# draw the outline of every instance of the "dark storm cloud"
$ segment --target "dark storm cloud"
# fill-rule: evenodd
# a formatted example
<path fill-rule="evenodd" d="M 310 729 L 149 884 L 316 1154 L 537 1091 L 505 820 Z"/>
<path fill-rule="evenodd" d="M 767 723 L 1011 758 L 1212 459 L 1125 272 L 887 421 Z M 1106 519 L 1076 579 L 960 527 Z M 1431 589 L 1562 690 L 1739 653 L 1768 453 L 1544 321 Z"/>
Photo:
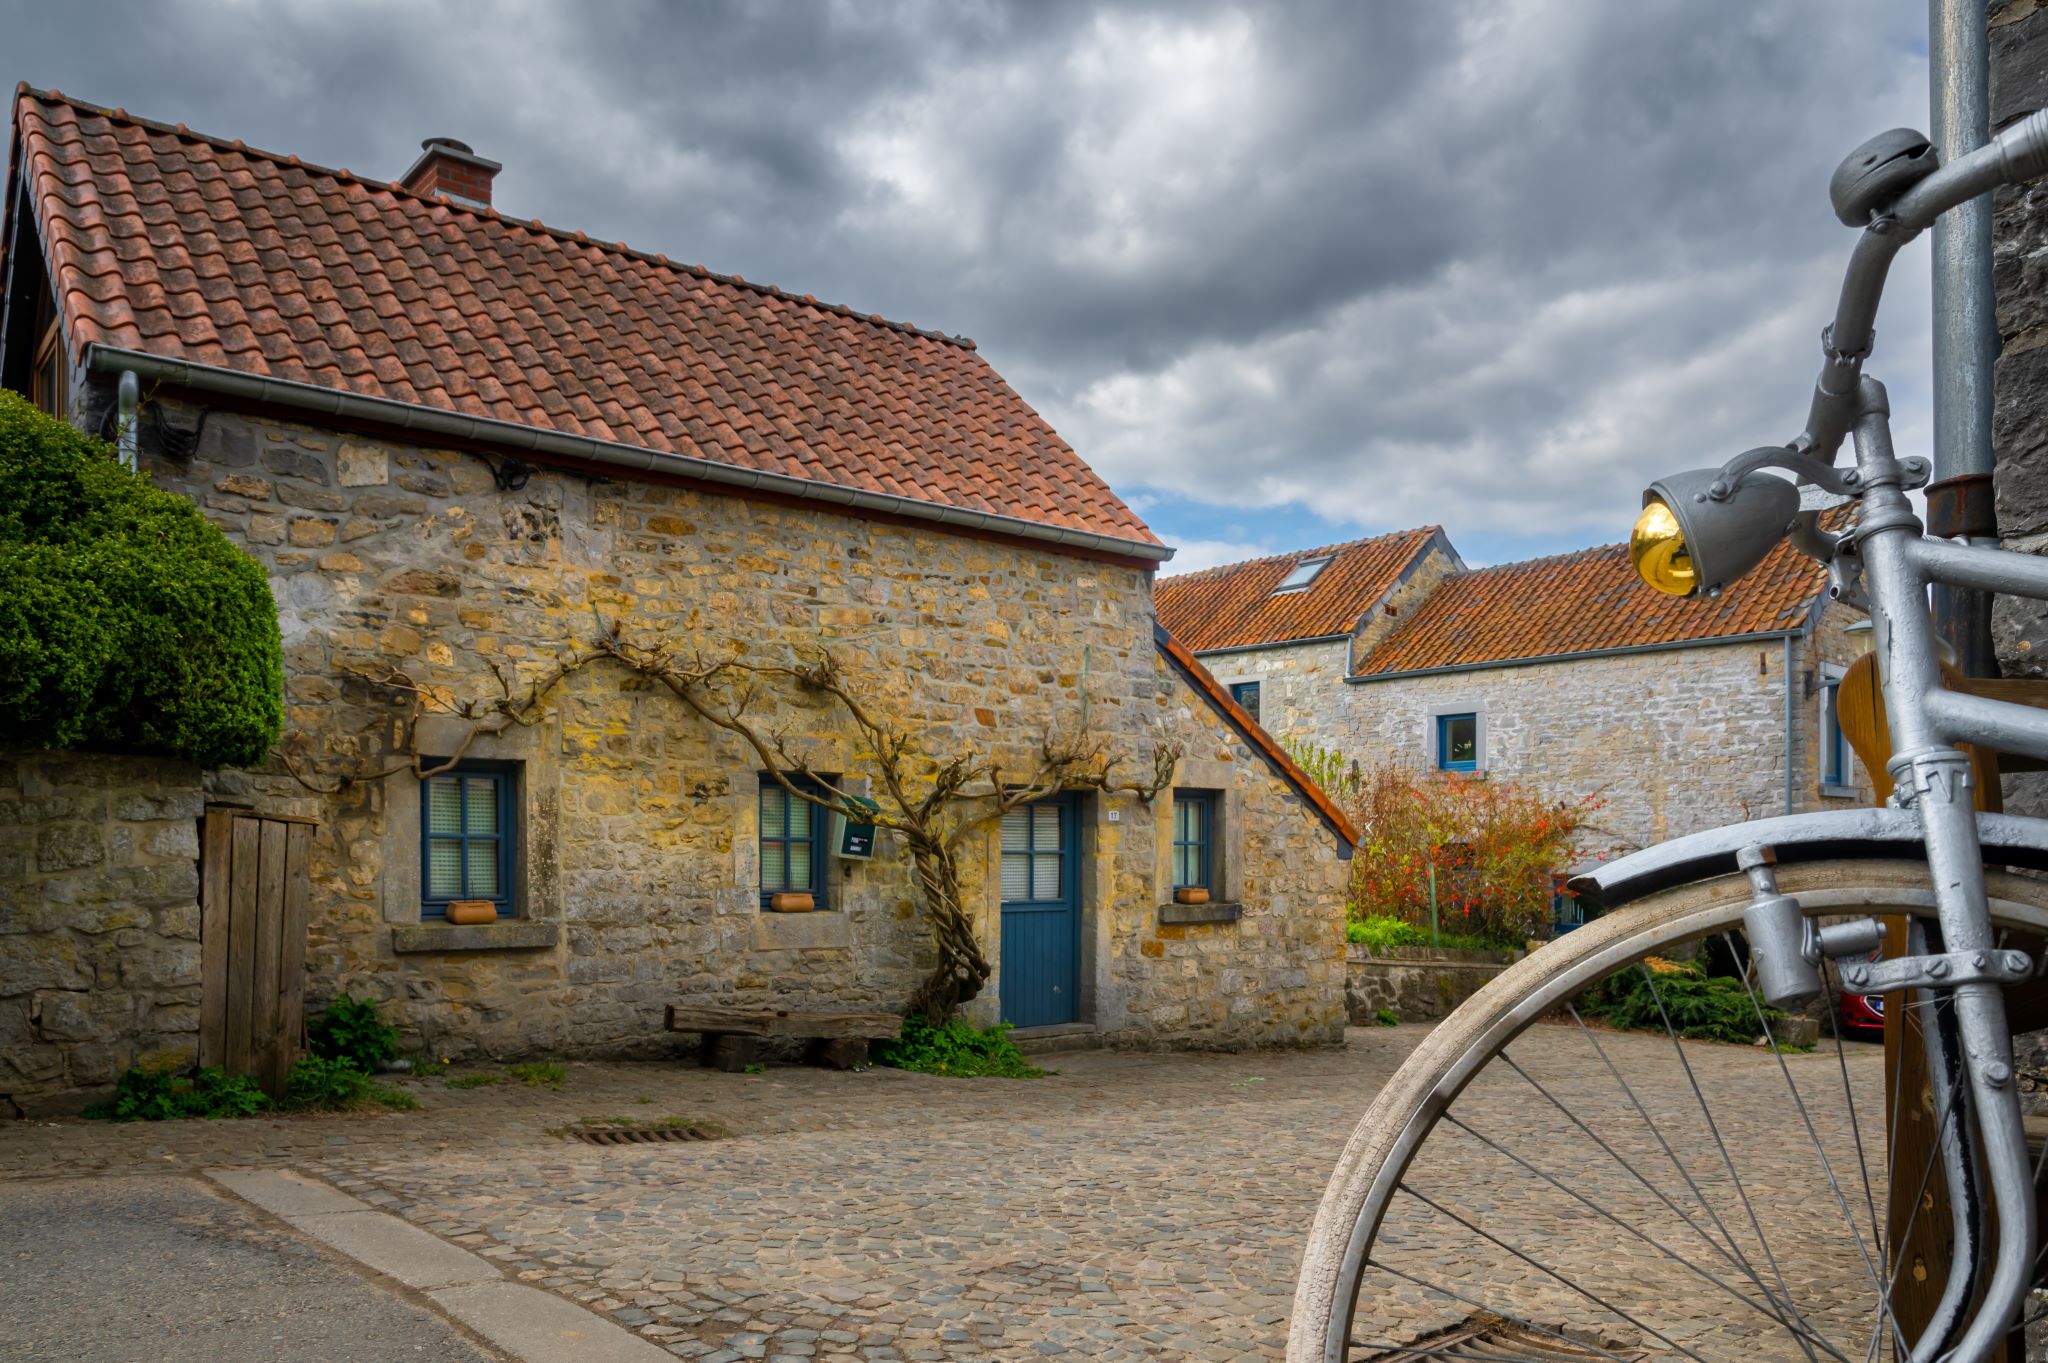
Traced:
<path fill-rule="evenodd" d="M 1834 277 L 1850 241 L 1826 210 L 1825 178 L 1839 156 L 1873 130 L 1925 120 L 1924 6 L 1913 0 L 1813 0 L 1761 6 L 1581 0 L 1472 4 L 953 3 L 0 5 L 6 74 L 362 172 L 397 175 L 426 134 L 455 134 L 506 165 L 496 195 L 504 208 L 891 315 L 969 334 L 1113 483 L 1232 505 L 1301 507 L 1304 541 L 1434 520 L 1468 543 L 1498 534 L 1611 539 L 1646 475 L 1789 434 L 1799 418 Z M 1899 272 L 1874 367 L 1892 382 L 1906 442 L 1925 437 L 1924 247 Z"/>

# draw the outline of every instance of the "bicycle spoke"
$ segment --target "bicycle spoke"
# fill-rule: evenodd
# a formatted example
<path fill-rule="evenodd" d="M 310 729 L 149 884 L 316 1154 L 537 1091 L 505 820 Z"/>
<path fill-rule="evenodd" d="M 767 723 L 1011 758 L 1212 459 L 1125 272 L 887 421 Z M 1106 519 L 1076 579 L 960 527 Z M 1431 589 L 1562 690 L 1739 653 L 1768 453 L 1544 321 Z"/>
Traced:
<path fill-rule="evenodd" d="M 1959 1064 L 1951 1078 L 1948 1101 L 1944 1104 L 1933 1142 L 1912 1201 L 1907 1219 L 1894 1241 L 1896 1247 L 1908 1242 L 1926 1198 L 1933 1171 L 1952 1119 L 1962 1104 L 1964 1071 Z M 1891 1265 L 1880 1302 L 1881 1311 L 1889 1312 L 1892 1292 L 1904 1267 L 1904 1257 L 1901 1253 L 1899 1262 Z M 1895 1345 L 1899 1348 L 1902 1359 L 1910 1359 L 1911 1351 L 1904 1348 L 1895 1314 L 1893 1320 Z M 1883 1318 L 1881 1314 L 1873 1325 L 1873 1335 L 1869 1353 L 1874 1356 L 1877 1339 L 1882 1332 Z"/>
<path fill-rule="evenodd" d="M 1617 1363 L 1630 1363 L 1624 1357 L 1596 1344 L 1577 1339 L 1559 1330 L 1543 1326 L 1533 1321 L 1403 1271 L 1374 1258 L 1367 1258 L 1364 1267 L 1375 1268 L 1411 1283 L 1429 1292 L 1434 1292 L 1495 1316 L 1506 1322 L 1566 1343 L 1580 1349 L 1589 1350 Z"/>
<path fill-rule="evenodd" d="M 1777 1260 L 1707 1099 L 1673 1024 L 1661 991 L 1646 964 L 1639 962 L 1638 966 L 1647 980 L 1666 1032 L 1737 1195 L 1779 1288 L 1783 1305 L 1804 1325 L 1805 1319 L 1796 1306 Z M 1757 1286 L 1770 1296 L 1768 1288 L 1759 1281 Z"/>
<path fill-rule="evenodd" d="M 1746 1274 L 1767 1297 L 1772 1295 L 1725 1224 L 1683 1164 L 1657 1124 L 1574 1007 L 1567 1007 L 1578 1028 L 1649 1130 L 1669 1161 L 1728 1243 Z M 1778 1297 L 1789 1311 L 1799 1314 L 1781 1273 L 1777 1269 L 1775 1257 L 1751 1210 L 1751 1216 L 1760 1244 L 1778 1282 L 1780 1293 Z M 1676 1045 L 1678 1039 L 1667 1015 L 1663 1018 L 1667 1034 Z M 1740 1179 L 1734 1180 L 1740 1193 Z M 1745 1208 L 1749 1201 L 1743 1196 Z M 1714 1126 L 1709 1114 L 1709 1126 Z"/>
<path fill-rule="evenodd" d="M 1891 1306 L 1885 1279 L 1873 1262 L 1805 1103 L 1796 1086 L 1764 1012 L 1762 1004 L 1744 971 L 1737 974 L 1764 1035 L 1765 1043 L 1772 1053 L 1842 1214 L 1843 1219 L 1850 1229 L 1874 1287 L 1880 1292 L 1880 1311 L 1891 1318 L 1895 1342 L 1905 1357 L 1910 1357 L 1910 1351 L 1905 1349 L 1902 1329 Z M 1724 933 L 1723 938 L 1732 956 L 1736 956 L 1732 933 Z"/>
<path fill-rule="evenodd" d="M 1872 1228 L 1872 1240 L 1878 1247 L 1880 1260 L 1888 1263 L 1887 1250 L 1880 1224 L 1869 1174 L 1867 1158 L 1846 1060 L 1846 1053 L 1841 1033 L 1840 1014 L 1834 989 L 1823 969 L 1822 976 L 1824 1002 L 1833 1025 L 1835 1047 L 1852 1134 Z"/>
<path fill-rule="evenodd" d="M 1477 1363 L 1530 1363 L 1528 1359 L 1507 1353 L 1474 1353 L 1459 1343 L 1447 1343 L 1432 1349 L 1418 1349 L 1413 1345 L 1398 1345 L 1389 1338 L 1351 1338 L 1345 1342 L 1353 1349 L 1379 1349 L 1411 1359 L 1443 1359 L 1446 1349 L 1456 1349 L 1460 1363 L 1466 1359 L 1477 1359 Z"/>
<path fill-rule="evenodd" d="M 1495 1236 L 1439 1204 L 1403 1181 L 1396 1187 L 1469 1231 L 1638 1329 L 1699 1363 L 1707 1363 L 1700 1355 L 1541 1262 L 1515 1246 Z"/>
<path fill-rule="evenodd" d="M 1545 1087 L 1518 1064 L 1509 1053 L 1503 1050 L 1499 1059 L 1533 1087 L 1590 1140 L 1699 1236 L 1702 1241 L 1746 1276 L 1769 1296 L 1769 1291 L 1739 1252 L 1711 1236 L 1683 1209 Z"/>
<path fill-rule="evenodd" d="M 1499 1144 L 1454 1115 L 1447 1112 L 1445 1121 L 1536 1176 L 1596 1214 L 1618 1227 L 1795 1335 L 1804 1337 L 1844 1363 L 1848 1363 L 1847 1356 L 1827 1341 L 1805 1329 L 1796 1328 L 1784 1315 L 1736 1288 L 1635 1226 L 1625 1221 L 1550 1174 Z M 1802 1318 L 1800 1326 L 1808 1324 Z"/>

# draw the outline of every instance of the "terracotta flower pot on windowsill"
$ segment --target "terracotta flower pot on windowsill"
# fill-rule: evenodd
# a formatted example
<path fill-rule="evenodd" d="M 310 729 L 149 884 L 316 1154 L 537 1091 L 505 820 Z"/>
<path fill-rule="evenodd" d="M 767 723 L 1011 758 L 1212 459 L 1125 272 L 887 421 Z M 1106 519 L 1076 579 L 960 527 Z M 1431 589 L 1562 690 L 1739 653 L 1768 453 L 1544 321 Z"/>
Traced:
<path fill-rule="evenodd" d="M 1186 887 L 1175 890 L 1174 902 L 1187 905 L 1203 905 L 1210 902 L 1210 892 L 1207 888 L 1195 887 Z"/>
<path fill-rule="evenodd" d="M 496 922 L 497 914 L 495 903 L 489 900 L 454 900 L 446 906 L 446 918 L 449 923 L 457 925 L 477 925 Z"/>
<path fill-rule="evenodd" d="M 771 897 L 769 907 L 773 912 L 809 912 L 815 909 L 815 897 L 809 893 L 777 893 Z"/>

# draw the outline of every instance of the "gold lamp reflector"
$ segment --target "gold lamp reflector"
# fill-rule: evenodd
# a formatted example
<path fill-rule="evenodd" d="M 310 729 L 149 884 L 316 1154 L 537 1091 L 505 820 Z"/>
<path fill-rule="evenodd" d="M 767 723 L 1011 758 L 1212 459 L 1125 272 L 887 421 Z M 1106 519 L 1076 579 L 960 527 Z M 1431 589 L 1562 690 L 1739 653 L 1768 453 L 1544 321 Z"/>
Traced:
<path fill-rule="evenodd" d="M 1677 518 L 1665 501 L 1653 499 L 1647 503 L 1634 525 L 1629 546 L 1632 564 L 1641 578 L 1655 590 L 1678 597 L 1690 596 L 1698 589 L 1698 580 L 1692 557 Z"/>

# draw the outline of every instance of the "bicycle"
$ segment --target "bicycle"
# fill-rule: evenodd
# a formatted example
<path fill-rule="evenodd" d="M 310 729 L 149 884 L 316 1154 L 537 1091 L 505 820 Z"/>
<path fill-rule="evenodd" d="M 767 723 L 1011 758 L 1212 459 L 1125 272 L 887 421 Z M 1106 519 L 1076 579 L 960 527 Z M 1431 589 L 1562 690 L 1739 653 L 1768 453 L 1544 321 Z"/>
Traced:
<path fill-rule="evenodd" d="M 1976 813 L 1964 742 L 2048 759 L 2048 713 L 1943 689 L 1926 591 L 1934 583 L 2048 600 L 2048 560 L 1927 537 L 1906 494 L 1930 479 L 1928 460 L 1894 455 L 1884 386 L 1863 373 L 1887 271 L 1897 252 L 1945 212 L 1982 194 L 2048 174 L 2048 110 L 1945 166 L 1921 134 L 1896 129 L 1857 148 L 1835 173 L 1830 193 L 1839 218 L 1862 231 L 1847 270 L 1804 431 L 1797 439 L 1653 483 L 1630 543 L 1638 573 L 1673 595 L 1719 594 L 1785 539 L 1828 566 L 1829 597 L 1868 610 L 1893 742 L 1891 805 L 1763 819 L 1685 837 L 1580 874 L 1572 885 L 1606 912 L 1501 973 L 1418 1045 L 1359 1122 L 1322 1199 L 1303 1258 L 1289 1334 L 1289 1363 L 1666 1357 L 1977 1363 L 2006 1337 L 2035 1274 L 2035 1169 L 2029 1162 L 2003 989 L 2041 973 L 2011 934 L 2048 935 L 2048 838 L 2048 821 Z M 1924 1032 L 1930 1100 L 1908 1106 L 1868 1052 L 1788 1056 L 1775 1031 L 1782 1010 L 1824 999 L 1832 1017 L 1836 989 L 1913 1001 Z M 1739 983 L 1763 1046 L 1685 1046 L 1688 999 L 1667 961 L 1718 935 L 1735 956 L 1750 951 Z M 1948 1271 L 1901 1253 L 1939 1190 L 1950 1204 Z M 1626 990 L 1664 1036 L 1589 1026 L 1584 1010 Z M 1909 922 L 1905 954 L 1875 959 L 1883 918 Z M 1840 534 L 1822 527 L 1822 507 L 1855 503 L 1856 521 Z M 1932 1302 L 1916 1327 L 1900 1321 L 1908 1287 Z M 1926 1156 L 1897 1168 L 1907 1127 L 1925 1136 Z M 1844 439 L 1854 442 L 1853 466 L 1835 464 Z"/>

